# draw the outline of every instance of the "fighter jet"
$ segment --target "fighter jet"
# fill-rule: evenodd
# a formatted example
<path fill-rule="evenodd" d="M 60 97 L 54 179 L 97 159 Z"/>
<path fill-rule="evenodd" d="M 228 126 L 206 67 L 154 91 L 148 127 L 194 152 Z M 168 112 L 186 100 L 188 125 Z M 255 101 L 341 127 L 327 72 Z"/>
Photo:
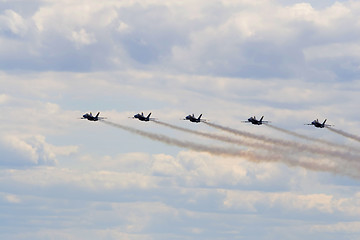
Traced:
<path fill-rule="evenodd" d="M 104 119 L 107 119 L 104 117 L 99 117 L 100 112 L 98 112 L 96 116 L 93 116 L 91 112 L 89 113 L 85 113 L 81 119 L 86 119 L 90 121 L 96 121 Z"/>
<path fill-rule="evenodd" d="M 255 116 L 253 117 L 248 118 L 248 119 L 247 121 L 243 121 L 241 122 L 247 123 L 251 123 L 255 125 L 262 125 L 263 123 L 267 123 L 270 121 L 263 121 L 264 116 L 261 117 L 260 120 L 257 120 Z"/>
<path fill-rule="evenodd" d="M 139 113 L 133 116 L 133 118 L 135 118 L 141 121 L 146 121 L 155 120 L 155 118 L 150 118 L 151 113 L 150 112 L 146 118 L 143 113 L 143 111 L 141 114 Z"/>
<path fill-rule="evenodd" d="M 327 120 L 326 118 L 323 123 L 321 123 L 317 120 L 319 119 L 317 119 L 313 121 L 309 124 L 303 124 L 306 125 L 313 125 L 318 128 L 321 128 L 333 126 L 334 125 L 331 125 L 325 124 Z"/>
<path fill-rule="evenodd" d="M 207 121 L 205 119 L 201 119 L 202 115 L 201 113 L 197 119 L 194 115 L 193 113 L 192 115 L 190 115 L 186 116 L 183 120 L 190 120 L 188 121 L 199 123 L 199 122 L 203 122 Z"/>

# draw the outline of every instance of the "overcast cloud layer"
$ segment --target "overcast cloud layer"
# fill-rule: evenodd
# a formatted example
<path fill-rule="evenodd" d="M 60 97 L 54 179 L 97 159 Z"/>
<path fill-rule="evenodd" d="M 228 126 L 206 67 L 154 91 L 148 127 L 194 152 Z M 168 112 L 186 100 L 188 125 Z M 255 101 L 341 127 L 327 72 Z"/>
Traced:
<path fill-rule="evenodd" d="M 284 3 L 276 1 L 195 1 L 184 1 L 180 2 L 151 0 L 147 1 L 62 1 L 35 1 L 31 7 L 26 1 L 13 3 L 4 0 L 0 20 L 1 46 L 1 65 L 4 70 L 24 69 L 34 70 L 87 71 L 125 69 L 132 67 L 149 69 L 149 67 L 165 71 L 198 74 L 269 79 L 274 77 L 288 79 L 297 78 L 320 81 L 337 80 L 356 80 L 359 75 L 359 20 L 360 4 L 355 1 L 320 1 L 323 5 L 304 2 Z"/>
<path fill-rule="evenodd" d="M 357 162 L 360 130 L 358 117 L 360 56 L 360 3 L 353 1 L 231 1 L 167 1 L 159 0 L 137 1 L 72 1 L 68 0 L 18 1 L 0 0 L 0 151 L 0 239 L 275 239 L 360 239 L 360 194 Z M 178 120 L 192 113 L 199 115 L 213 123 L 248 133 L 257 137 L 239 136 L 205 125 Z M 150 113 L 160 121 L 191 130 L 186 132 L 178 128 L 150 122 L 145 123 L 129 118 L 139 112 Z M 100 112 L 114 125 L 79 120 L 83 113 Z M 253 115 L 264 116 L 276 128 L 240 123 Z M 334 126 L 334 131 L 303 125 L 317 118 Z M 153 141 L 143 136 L 166 136 L 172 143 Z M 241 145 L 218 140 L 223 138 L 247 142 Z M 115 126 L 140 129 L 137 135 Z M 256 163 L 248 156 L 265 156 L 269 156 Z M 232 150 L 231 154 L 213 154 L 219 150 Z M 242 156 L 234 157 L 234 151 L 241 151 Z M 193 131 L 203 131 L 207 137 L 201 136 Z M 281 139 L 279 146 L 269 142 Z M 296 146 L 287 149 L 284 142 Z"/>

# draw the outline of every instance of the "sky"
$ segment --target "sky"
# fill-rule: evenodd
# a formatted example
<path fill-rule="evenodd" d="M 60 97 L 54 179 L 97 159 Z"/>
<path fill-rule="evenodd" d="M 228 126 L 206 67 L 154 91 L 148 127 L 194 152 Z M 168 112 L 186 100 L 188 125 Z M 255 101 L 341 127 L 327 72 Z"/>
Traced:
<path fill-rule="evenodd" d="M 77 0 L 0 0 L 0 180 L 0 239 L 126 239 L 131 240 L 192 239 L 360 239 L 360 164 L 360 125 L 358 110 L 360 99 L 360 3 L 356 1 L 215 0 L 179 1 L 155 0 Z M 158 121 L 142 122 L 130 117 L 139 112 L 150 113 Z M 270 124 L 258 126 L 243 122 L 251 116 L 264 117 Z M 106 117 L 105 121 L 91 122 L 80 118 L 87 112 Z M 208 122 L 194 123 L 181 120 L 189 114 L 202 115 Z M 315 119 L 326 120 L 333 130 L 306 125 Z"/>

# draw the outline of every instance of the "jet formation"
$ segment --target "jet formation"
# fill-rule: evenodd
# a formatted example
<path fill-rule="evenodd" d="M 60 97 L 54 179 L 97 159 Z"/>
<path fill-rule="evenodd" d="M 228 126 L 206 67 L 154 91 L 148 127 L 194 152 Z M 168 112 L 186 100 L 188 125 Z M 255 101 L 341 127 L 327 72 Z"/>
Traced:
<path fill-rule="evenodd" d="M 140 113 L 136 114 L 131 118 L 147 122 L 157 120 L 154 118 L 150 118 L 150 117 L 152 113 L 150 112 L 146 117 L 143 112 Z M 245 121 L 241 121 L 244 123 L 251 123 L 255 125 L 260 125 L 269 123 L 269 121 L 265 121 L 263 120 L 264 116 L 263 116 L 258 120 L 255 115 L 254 117 L 249 118 Z M 106 119 L 106 117 L 99 117 L 100 113 L 99 111 L 94 117 L 91 112 L 89 113 L 85 113 L 82 117 L 81 119 L 86 119 L 90 121 L 96 121 Z M 322 123 L 317 119 L 309 123 L 303 125 L 312 125 L 316 127 L 317 128 L 322 128 L 334 126 L 335 125 L 332 125 L 326 124 L 327 119 L 325 119 Z M 194 114 L 190 114 L 181 120 L 188 120 L 195 123 L 205 122 L 208 120 L 204 119 L 201 119 L 202 115 L 203 114 L 198 115 L 200 116 L 196 118 Z"/>

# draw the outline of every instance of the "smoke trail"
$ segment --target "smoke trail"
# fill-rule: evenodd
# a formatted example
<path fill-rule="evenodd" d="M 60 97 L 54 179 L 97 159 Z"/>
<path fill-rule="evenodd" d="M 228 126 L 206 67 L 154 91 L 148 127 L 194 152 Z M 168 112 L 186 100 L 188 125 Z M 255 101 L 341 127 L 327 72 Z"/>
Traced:
<path fill-rule="evenodd" d="M 260 135 L 250 133 L 243 131 L 238 130 L 212 123 L 204 122 L 206 124 L 212 127 L 226 131 L 231 133 L 237 135 L 258 140 L 263 142 L 275 144 L 275 145 L 290 148 L 296 152 L 306 152 L 332 158 L 339 158 L 344 160 L 353 161 L 359 162 L 360 156 L 347 152 L 342 152 L 320 148 L 319 146 L 311 146 L 291 141 L 285 141 L 278 139 L 271 138 Z"/>
<path fill-rule="evenodd" d="M 319 139 L 314 138 L 293 132 L 289 130 L 288 130 L 278 127 L 268 124 L 263 124 L 266 126 L 276 130 L 293 136 L 307 140 L 318 142 L 324 143 L 327 144 L 331 145 L 334 143 L 329 142 Z"/>
<path fill-rule="evenodd" d="M 242 140 L 220 135 L 193 130 L 177 126 L 163 122 L 159 121 L 154 121 L 155 123 L 177 130 L 193 134 L 220 141 L 239 145 L 241 146 L 245 146 L 254 147 L 262 149 L 272 150 L 275 147 L 265 145 L 260 143 L 243 141 Z"/>
<path fill-rule="evenodd" d="M 303 139 L 326 145 L 348 151 L 354 151 L 359 152 L 360 150 L 352 147 L 339 144 L 331 142 L 324 140 L 311 137 L 300 134 L 295 132 L 278 127 L 268 124 L 263 124 L 266 126 L 281 132 L 297 137 Z"/>
<path fill-rule="evenodd" d="M 329 130 L 343 136 L 354 140 L 360 142 L 360 137 L 346 132 L 341 130 L 336 129 L 329 127 L 325 127 Z"/>
<path fill-rule="evenodd" d="M 265 156 L 257 155 L 248 151 L 242 151 L 238 149 L 228 148 L 213 147 L 208 146 L 187 141 L 183 141 L 163 135 L 159 134 L 151 133 L 136 129 L 131 127 L 125 126 L 107 121 L 103 120 L 103 122 L 107 124 L 124 130 L 139 135 L 174 146 L 182 147 L 196 151 L 200 151 L 207 152 L 214 155 L 225 156 L 231 156 L 242 157 L 247 158 L 253 161 L 259 161 L 255 159 L 265 159 Z"/>
<path fill-rule="evenodd" d="M 257 140 L 264 142 L 270 142 L 274 144 L 278 144 L 280 145 L 287 146 L 288 145 L 286 141 L 275 139 L 269 139 L 264 136 L 259 135 L 239 130 L 238 130 L 220 125 L 213 123 L 207 122 L 203 122 L 206 124 L 212 127 L 240 136 Z"/>
<path fill-rule="evenodd" d="M 253 143 L 232 138 L 215 134 L 201 132 L 180 127 L 170 124 L 159 121 L 153 121 L 159 124 L 171 128 L 182 131 L 198 135 L 217 140 L 221 141 L 240 145 L 253 147 L 255 148 L 269 151 L 273 153 L 285 154 L 290 152 L 279 147 L 279 144 L 272 144 L 271 140 L 275 139 L 265 138 L 270 141 L 266 141 L 271 145 L 265 145 L 261 143 Z M 317 154 L 332 158 L 334 157 L 347 158 L 350 156 L 352 160 L 358 161 L 360 158 L 360 156 L 353 156 L 347 153 L 326 150 L 320 149 L 317 147 L 313 147 L 294 142 L 286 142 L 287 147 L 292 147 L 289 149 L 293 152 L 308 152 Z"/>
<path fill-rule="evenodd" d="M 290 156 L 273 154 L 269 154 L 266 156 L 258 154 L 248 151 L 240 151 L 239 149 L 229 148 L 213 147 L 186 141 L 182 141 L 159 134 L 151 133 L 103 120 L 102 122 L 111 126 L 119 128 L 126 131 L 146 137 L 150 139 L 162 142 L 170 145 L 187 148 L 192 150 L 197 151 L 207 152 L 213 155 L 232 157 L 242 157 L 250 161 L 255 162 L 281 162 L 289 166 L 302 167 L 310 170 L 330 172 L 331 173 L 344 175 L 355 178 L 360 178 L 358 166 L 352 166 L 350 167 L 345 164 L 337 164 L 336 162 L 332 162 L 321 160 L 313 161 L 313 159 L 304 160 L 298 159 L 294 159 Z"/>
<path fill-rule="evenodd" d="M 190 133 L 224 142 L 235 144 L 243 146 L 247 146 L 252 147 L 257 149 L 266 150 L 272 153 L 285 154 L 296 152 L 308 152 L 333 158 L 336 157 L 344 158 L 344 157 L 348 158 L 350 156 L 352 160 L 356 160 L 356 161 L 360 160 L 360 156 L 353 156 L 347 153 L 326 150 L 320 149 L 317 147 L 313 147 L 294 142 L 285 142 L 288 144 L 287 147 L 291 146 L 291 147 L 286 149 L 281 148 L 278 144 L 271 144 L 271 141 L 266 143 L 271 145 L 265 145 L 262 143 L 251 142 L 245 141 L 241 141 L 241 140 L 215 134 L 202 132 L 180 127 L 170 124 L 159 121 L 154 121 L 155 123 L 174 129 L 181 131 Z M 292 143 L 294 146 L 289 145 Z"/>

